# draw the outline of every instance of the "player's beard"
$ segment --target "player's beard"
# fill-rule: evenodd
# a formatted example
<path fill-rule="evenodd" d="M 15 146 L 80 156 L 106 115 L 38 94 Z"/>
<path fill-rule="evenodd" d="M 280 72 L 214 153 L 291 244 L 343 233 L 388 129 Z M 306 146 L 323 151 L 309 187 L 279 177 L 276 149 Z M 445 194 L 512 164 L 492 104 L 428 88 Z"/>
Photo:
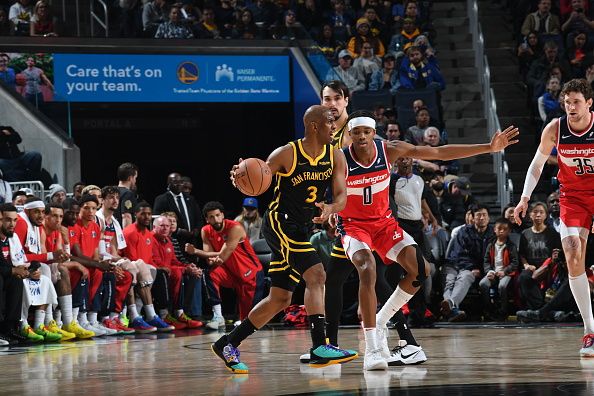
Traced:
<path fill-rule="evenodd" d="M 7 237 L 7 238 L 11 238 L 14 234 L 14 231 L 11 231 L 7 230 L 3 225 L 0 229 L 3 235 Z"/>
<path fill-rule="evenodd" d="M 223 228 L 223 222 L 217 222 L 213 224 L 212 223 L 212 227 L 217 231 L 221 231 Z"/>

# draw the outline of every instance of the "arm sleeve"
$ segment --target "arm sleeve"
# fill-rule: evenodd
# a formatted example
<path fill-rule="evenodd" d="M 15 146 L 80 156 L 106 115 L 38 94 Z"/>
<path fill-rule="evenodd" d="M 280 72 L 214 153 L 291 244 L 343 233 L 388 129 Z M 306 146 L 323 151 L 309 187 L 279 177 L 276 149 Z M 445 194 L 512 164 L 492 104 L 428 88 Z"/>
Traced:
<path fill-rule="evenodd" d="M 544 154 L 537 150 L 535 155 L 528 169 L 526 177 L 522 194 L 522 197 L 530 198 L 533 191 L 537 184 L 542 172 L 544 166 L 549 156 L 548 154 Z"/>

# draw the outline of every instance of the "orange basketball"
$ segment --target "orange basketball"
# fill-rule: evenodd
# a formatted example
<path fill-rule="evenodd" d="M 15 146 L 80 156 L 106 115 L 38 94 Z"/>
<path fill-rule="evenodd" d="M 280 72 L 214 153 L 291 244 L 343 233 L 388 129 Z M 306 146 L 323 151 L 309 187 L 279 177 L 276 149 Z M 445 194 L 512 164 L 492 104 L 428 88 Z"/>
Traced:
<path fill-rule="evenodd" d="M 236 185 L 241 192 L 248 196 L 257 196 L 265 192 L 270 186 L 272 179 L 272 174 L 268 165 L 263 161 L 257 158 L 249 158 L 242 161 L 235 173 L 235 181 Z"/>

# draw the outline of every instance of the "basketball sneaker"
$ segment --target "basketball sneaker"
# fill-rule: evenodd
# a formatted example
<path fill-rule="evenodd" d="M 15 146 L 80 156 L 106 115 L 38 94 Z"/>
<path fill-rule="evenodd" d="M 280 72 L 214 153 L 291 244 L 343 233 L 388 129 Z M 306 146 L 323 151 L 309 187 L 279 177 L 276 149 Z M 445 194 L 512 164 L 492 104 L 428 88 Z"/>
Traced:
<path fill-rule="evenodd" d="M 3 334 L 0 334 L 0 347 L 5 346 L 10 346 L 11 344 L 11 338 Z M 13 345 L 17 343 L 13 342 L 12 342 Z"/>
<path fill-rule="evenodd" d="M 594 357 L 594 334 L 586 334 L 583 338 L 583 346 L 580 350 L 580 356 L 583 357 Z"/>
<path fill-rule="evenodd" d="M 385 370 L 389 367 L 387 361 L 383 357 L 380 349 L 373 350 L 366 350 L 364 358 L 364 363 L 363 367 L 365 371 L 380 370 Z"/>
<path fill-rule="evenodd" d="M 174 330 L 179 330 L 186 329 L 187 325 L 184 323 L 178 320 L 170 314 L 169 314 L 165 317 L 164 322 L 174 327 L 176 329 Z"/>
<path fill-rule="evenodd" d="M 150 325 L 156 327 L 158 332 L 169 332 L 174 330 L 175 328 L 174 326 L 170 325 L 165 322 L 157 315 L 151 320 L 146 322 Z"/>
<path fill-rule="evenodd" d="M 191 319 L 187 314 L 183 313 L 176 319 L 180 322 L 186 324 L 187 328 L 191 329 L 203 327 L 205 325 L 200 321 Z"/>
<path fill-rule="evenodd" d="M 33 342 L 40 342 L 44 341 L 44 339 L 43 335 L 38 334 L 34 331 L 30 325 L 27 325 L 27 326 L 21 329 L 20 332 L 22 336 L 26 337 L 28 341 Z"/>
<path fill-rule="evenodd" d="M 381 327 L 381 326 L 376 328 L 377 343 L 379 350 L 380 348 L 381 355 L 384 359 L 388 359 L 390 356 L 390 350 L 388 344 L 388 328 L 386 327 Z"/>
<path fill-rule="evenodd" d="M 105 332 L 105 335 L 110 336 L 120 335 L 121 334 L 119 330 L 113 329 L 105 326 L 100 322 L 96 321 L 91 323 L 90 323 L 93 328 L 99 329 Z"/>
<path fill-rule="evenodd" d="M 315 348 L 310 349 L 310 358 L 309 365 L 313 367 L 324 367 L 332 364 L 343 363 L 350 361 L 358 357 L 357 352 L 344 350 L 329 344 L 321 345 Z"/>
<path fill-rule="evenodd" d="M 95 336 L 99 337 L 103 336 L 107 334 L 103 329 L 96 327 L 92 326 L 87 320 L 87 322 L 81 323 L 80 324 L 81 327 L 86 330 L 93 332 L 95 335 Z"/>
<path fill-rule="evenodd" d="M 70 324 L 64 325 L 63 326 L 63 330 L 64 330 L 70 333 L 75 334 L 76 338 L 81 339 L 87 339 L 95 336 L 96 335 L 93 331 L 89 330 L 86 329 L 80 326 L 77 321 L 73 320 Z"/>
<path fill-rule="evenodd" d="M 50 331 L 50 332 L 63 335 L 62 336 L 61 341 L 67 341 L 75 338 L 76 336 L 75 334 L 64 330 L 58 326 L 54 319 L 45 327 Z"/>
<path fill-rule="evenodd" d="M 129 328 L 130 322 L 129 318 L 125 315 L 120 315 L 119 318 L 120 323 L 124 326 Z"/>
<path fill-rule="evenodd" d="M 310 362 L 310 353 L 307 353 L 300 355 L 300 363 L 307 364 Z M 357 351 L 348 349 L 344 350 L 351 354 L 358 354 Z"/>
<path fill-rule="evenodd" d="M 62 335 L 58 333 L 54 333 L 48 330 L 46 326 L 42 324 L 37 328 L 33 331 L 38 334 L 42 336 L 43 336 L 45 342 L 56 342 L 61 340 L 62 339 Z"/>
<path fill-rule="evenodd" d="M 137 316 L 131 323 L 131 328 L 133 328 L 134 329 L 136 333 L 141 334 L 153 333 L 157 331 L 157 328 L 148 324 L 144 320 L 141 316 Z"/>
<path fill-rule="evenodd" d="M 118 317 L 113 318 L 115 319 L 111 319 L 105 318 L 102 322 L 103 326 L 110 329 L 118 331 L 119 336 L 120 335 L 131 335 L 135 333 L 135 330 L 121 324 Z"/>
<path fill-rule="evenodd" d="M 408 345 L 405 340 L 400 340 L 398 345 L 392 350 L 391 355 L 387 360 L 389 366 L 415 365 L 425 362 L 427 358 L 421 346 Z"/>
<path fill-rule="evenodd" d="M 219 317 L 215 316 L 205 324 L 206 328 L 213 330 L 225 329 L 226 326 L 224 317 L 222 316 Z"/>
<path fill-rule="evenodd" d="M 234 373 L 241 374 L 248 374 L 249 372 L 248 366 L 240 361 L 240 350 L 229 343 L 226 334 L 220 338 L 215 343 L 211 344 L 211 349 L 218 357 L 222 359 L 226 366 L 228 370 Z"/>

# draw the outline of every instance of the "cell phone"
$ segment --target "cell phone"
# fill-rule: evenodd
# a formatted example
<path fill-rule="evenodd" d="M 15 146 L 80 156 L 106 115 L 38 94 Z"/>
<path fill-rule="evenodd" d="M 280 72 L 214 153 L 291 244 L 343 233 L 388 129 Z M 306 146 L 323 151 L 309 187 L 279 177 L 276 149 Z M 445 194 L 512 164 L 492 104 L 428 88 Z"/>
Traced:
<path fill-rule="evenodd" d="M 33 261 L 28 268 L 29 273 L 32 273 L 36 271 L 40 268 L 41 264 L 37 261 Z"/>

